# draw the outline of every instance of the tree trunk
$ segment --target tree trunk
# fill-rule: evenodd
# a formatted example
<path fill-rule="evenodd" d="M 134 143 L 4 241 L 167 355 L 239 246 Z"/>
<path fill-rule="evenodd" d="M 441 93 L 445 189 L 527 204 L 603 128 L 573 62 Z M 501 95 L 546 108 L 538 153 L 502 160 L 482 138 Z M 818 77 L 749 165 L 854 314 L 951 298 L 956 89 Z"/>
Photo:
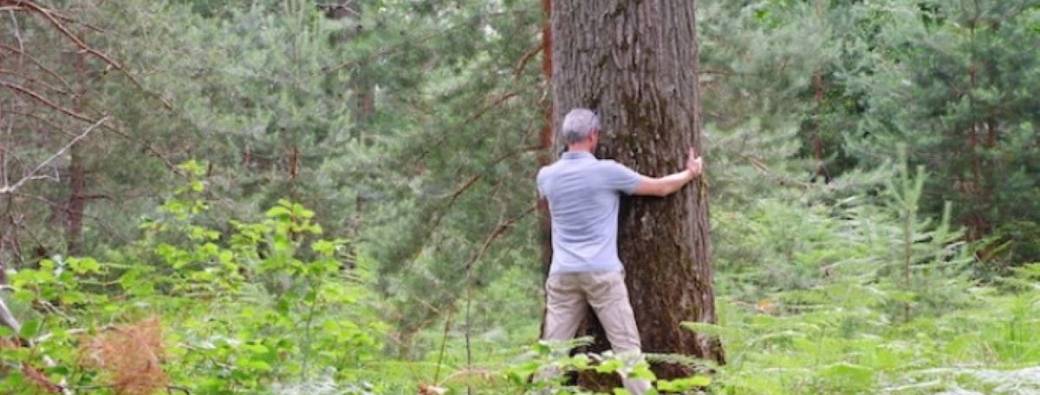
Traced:
<path fill-rule="evenodd" d="M 358 143 L 366 143 L 364 130 L 368 128 L 375 113 L 375 87 L 364 74 L 364 69 L 359 67 L 352 70 L 349 86 L 351 92 L 352 112 L 355 124 L 352 131 L 352 136 Z M 340 19 L 349 18 L 356 22 L 353 26 L 346 28 L 337 39 L 341 42 L 350 42 L 363 32 L 364 27 L 361 20 L 363 9 L 360 0 L 339 0 L 326 9 L 326 17 L 333 19 Z"/>
<path fill-rule="evenodd" d="M 66 254 L 70 256 L 82 255 L 82 239 L 83 219 L 86 206 L 86 173 L 82 149 L 78 144 L 70 147 L 71 157 L 69 172 L 69 186 L 70 194 L 66 205 L 65 228 Z"/>
<path fill-rule="evenodd" d="M 540 101 L 543 105 L 544 124 L 539 133 L 539 145 L 541 149 L 537 157 L 538 166 L 542 167 L 551 164 L 553 159 L 553 149 L 554 121 L 552 99 Z M 542 56 L 542 73 L 544 85 L 551 88 L 552 78 L 552 43 L 550 27 L 552 0 L 541 0 L 544 22 L 541 34 Z M 548 275 L 551 262 L 552 251 L 551 243 L 550 218 L 547 205 L 540 200 L 539 207 L 539 228 L 540 244 L 542 255 L 543 277 Z"/>
<path fill-rule="evenodd" d="M 360 144 L 366 144 L 364 131 L 370 126 L 372 119 L 375 114 L 375 86 L 357 70 L 352 70 L 349 85 L 354 123 L 351 133 L 351 138 Z M 326 11 L 326 17 L 333 19 L 351 18 L 356 21 L 356 25 L 346 29 L 335 39 L 339 42 L 347 43 L 356 38 L 365 27 L 361 24 L 362 6 L 359 0 L 339 0 Z M 348 236 L 356 240 L 362 227 L 365 200 L 360 193 L 355 196 L 355 209 L 348 228 Z M 351 269 L 356 262 L 351 262 Z"/>
<path fill-rule="evenodd" d="M 561 124 L 563 116 L 574 107 L 588 107 L 600 114 L 602 129 L 598 157 L 614 159 L 645 175 L 660 176 L 683 169 L 687 147 L 701 148 L 694 0 L 646 0 L 642 1 L 554 1 L 551 9 L 553 114 L 555 126 Z M 627 274 L 626 282 L 640 332 L 644 352 L 684 354 L 724 362 L 723 350 L 718 340 L 683 329 L 680 325 L 683 321 L 715 322 L 706 184 L 695 182 L 667 198 L 624 198 L 619 220 L 619 252 Z M 592 310 L 578 335 L 592 335 L 599 339 L 591 351 L 602 351 L 607 343 Z M 659 377 L 672 378 L 690 373 L 680 366 L 654 366 Z"/>
<path fill-rule="evenodd" d="M 85 156 L 83 144 L 75 144 L 69 148 L 70 158 L 68 176 L 69 197 L 65 209 L 65 232 L 66 256 L 74 256 L 82 254 L 82 242 L 83 220 L 87 201 Z M 73 60 L 75 69 L 80 86 L 78 95 L 75 99 L 75 109 L 78 113 L 83 111 L 87 89 L 86 66 L 83 54 L 75 54 Z"/>
<path fill-rule="evenodd" d="M 542 285 L 548 277 L 552 258 L 551 219 L 547 202 L 538 197 L 538 225 L 539 245 L 541 254 L 542 272 Z M 539 134 L 539 143 L 540 151 L 537 156 L 537 164 L 539 168 L 543 167 L 552 163 L 553 140 L 554 130 L 553 126 L 554 118 L 551 98 L 545 97 L 538 102 L 542 105 L 544 122 Z M 542 81 L 547 89 L 551 89 L 552 77 L 552 44 L 550 27 L 552 0 L 541 0 L 543 15 L 543 24 L 541 32 L 542 70 Z M 543 319 L 539 332 L 539 339 L 544 338 L 545 326 L 544 317 L 547 313 L 547 307 L 543 305 Z"/>

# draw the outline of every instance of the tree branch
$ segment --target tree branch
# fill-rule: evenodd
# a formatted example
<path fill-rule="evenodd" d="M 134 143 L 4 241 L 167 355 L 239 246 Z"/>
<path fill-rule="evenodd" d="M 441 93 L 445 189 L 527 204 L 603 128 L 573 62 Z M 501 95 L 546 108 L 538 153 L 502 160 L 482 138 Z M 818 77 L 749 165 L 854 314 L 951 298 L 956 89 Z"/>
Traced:
<path fill-rule="evenodd" d="M 17 84 L 1 80 L 0 81 L 0 85 L 32 98 L 37 101 L 62 113 L 78 120 L 91 123 L 96 121 L 87 116 L 61 106 L 48 99 L 42 95 L 34 91 Z"/>
<path fill-rule="evenodd" d="M 103 123 L 109 119 L 107 115 L 90 126 L 58 151 L 48 158 L 39 164 L 25 176 L 13 185 L 5 185 L 0 188 L 0 195 L 16 192 L 24 184 L 29 181 L 46 178 L 46 177 L 34 175 L 41 170 L 45 166 L 52 161 L 63 154 L 74 145 L 85 138 L 94 130 Z"/>
<path fill-rule="evenodd" d="M 519 214 L 513 217 L 499 223 L 496 227 L 485 239 L 481 247 L 477 252 L 466 264 L 466 274 L 467 278 L 471 276 L 472 269 L 476 263 L 486 254 L 493 242 L 503 235 L 518 222 L 537 209 L 538 205 L 536 204 L 530 207 Z"/>
<path fill-rule="evenodd" d="M 0 86 L 6 87 L 24 95 L 28 96 L 41 103 L 75 119 L 86 122 L 92 123 L 96 121 L 87 116 L 61 106 L 49 100 L 40 94 L 24 87 L 20 85 L 0 80 Z M 148 151 L 161 160 L 171 170 L 176 174 L 180 174 L 175 165 L 163 154 L 149 144 L 145 143 L 139 143 Z M 116 128 L 105 125 L 102 126 L 106 129 L 130 141 L 135 141 L 130 135 Z"/>
<path fill-rule="evenodd" d="M 50 9 L 28 0 L 10 0 L 4 1 L 0 0 L 0 4 L 7 3 L 13 3 L 15 7 L 20 7 L 28 10 L 40 15 L 45 19 L 82 51 L 90 54 L 100 59 L 105 63 L 124 74 L 137 88 L 149 95 L 160 101 L 167 110 L 172 110 L 173 106 L 170 102 L 161 96 L 144 88 L 140 81 L 126 70 L 124 66 L 104 53 L 88 45 L 80 38 L 69 30 L 69 28 L 58 19 L 69 19 L 58 16 Z"/>
<path fill-rule="evenodd" d="M 518 78 L 521 74 L 526 68 L 526 66 L 533 57 L 544 50 L 545 46 L 544 41 L 538 45 L 532 48 L 525 52 L 517 63 L 515 67 L 513 72 L 514 78 Z"/>

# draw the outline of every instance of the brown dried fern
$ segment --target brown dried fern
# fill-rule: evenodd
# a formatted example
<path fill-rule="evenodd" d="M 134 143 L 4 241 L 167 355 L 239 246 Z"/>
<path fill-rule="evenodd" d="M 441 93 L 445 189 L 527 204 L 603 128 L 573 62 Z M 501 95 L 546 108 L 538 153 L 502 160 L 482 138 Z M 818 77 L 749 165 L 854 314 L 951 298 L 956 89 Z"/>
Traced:
<path fill-rule="evenodd" d="M 169 379 L 161 365 L 164 352 L 161 327 L 158 319 L 154 317 L 132 324 L 118 326 L 84 341 L 79 354 L 84 365 L 102 370 L 105 374 L 109 385 L 120 395 L 147 395 L 168 387 Z"/>

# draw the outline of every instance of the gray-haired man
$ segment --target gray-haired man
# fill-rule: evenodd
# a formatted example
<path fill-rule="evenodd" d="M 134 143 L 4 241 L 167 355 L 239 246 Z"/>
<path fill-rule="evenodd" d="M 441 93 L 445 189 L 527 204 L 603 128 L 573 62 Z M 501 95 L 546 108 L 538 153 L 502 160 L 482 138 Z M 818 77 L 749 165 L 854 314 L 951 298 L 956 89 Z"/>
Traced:
<path fill-rule="evenodd" d="M 546 282 L 547 310 L 543 340 L 567 340 L 573 338 L 584 315 L 586 302 L 592 306 L 604 328 L 615 353 L 640 353 L 641 342 L 624 282 L 623 266 L 617 255 L 617 231 L 620 194 L 652 196 L 667 196 L 702 174 L 702 159 L 690 148 L 686 169 L 661 178 L 646 177 L 612 160 L 598 160 L 593 154 L 598 143 L 600 126 L 598 117 L 591 110 L 579 108 L 569 112 L 564 119 L 560 134 L 569 148 L 559 160 L 539 170 L 537 177 L 538 194 L 548 202 L 552 228 L 552 259 L 549 276 Z M 643 380 L 623 380 L 629 392 L 638 395 L 649 389 L 650 383 Z"/>

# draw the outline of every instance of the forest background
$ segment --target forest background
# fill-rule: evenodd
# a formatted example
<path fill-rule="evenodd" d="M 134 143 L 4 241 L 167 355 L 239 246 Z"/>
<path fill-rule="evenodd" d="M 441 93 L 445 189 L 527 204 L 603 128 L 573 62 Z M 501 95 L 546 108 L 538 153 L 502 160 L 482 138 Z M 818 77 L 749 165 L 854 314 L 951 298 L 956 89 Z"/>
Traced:
<path fill-rule="evenodd" d="M 527 375 L 546 364 L 589 370 L 582 359 L 561 356 L 536 343 L 542 311 L 542 255 L 533 178 L 545 149 L 540 141 L 551 96 L 542 66 L 543 3 L 511 0 L 169 1 L 0 0 L 0 255 L 4 327 L 0 327 L 0 392 L 223 393 L 522 393 L 543 385 L 567 391 L 566 383 L 527 383 Z M 1040 1 L 820 0 L 700 1 L 696 11 L 718 323 L 687 326 L 722 338 L 727 364 L 692 361 L 701 373 L 684 382 L 659 382 L 657 388 L 724 393 L 1029 393 L 1040 389 L 1040 95 Z"/>

